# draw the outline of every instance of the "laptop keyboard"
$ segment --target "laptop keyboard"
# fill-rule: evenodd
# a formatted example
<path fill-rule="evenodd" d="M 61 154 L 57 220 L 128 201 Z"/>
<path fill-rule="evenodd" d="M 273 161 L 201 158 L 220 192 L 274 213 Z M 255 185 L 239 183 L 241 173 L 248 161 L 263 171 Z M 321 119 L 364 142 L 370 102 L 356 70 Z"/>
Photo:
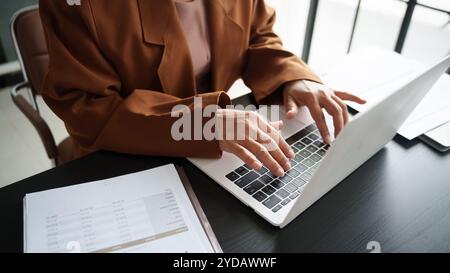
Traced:
<path fill-rule="evenodd" d="M 310 180 L 319 163 L 325 155 L 329 147 L 321 141 L 320 134 L 315 124 L 313 124 L 298 132 L 286 140 L 295 153 L 295 157 L 291 161 L 291 169 L 287 171 L 283 177 L 277 177 L 270 172 L 267 168 L 263 167 L 258 171 L 251 169 L 248 165 L 243 165 L 226 175 L 227 179 L 236 185 L 259 202 L 275 213 L 279 211 L 302 194 L 304 187 Z"/>

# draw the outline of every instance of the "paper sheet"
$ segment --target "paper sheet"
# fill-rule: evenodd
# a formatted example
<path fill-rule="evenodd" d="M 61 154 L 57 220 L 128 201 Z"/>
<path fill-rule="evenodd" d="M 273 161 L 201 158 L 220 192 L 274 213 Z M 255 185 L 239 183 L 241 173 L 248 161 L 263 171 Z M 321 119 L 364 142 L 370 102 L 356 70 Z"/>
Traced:
<path fill-rule="evenodd" d="M 414 61 L 408 59 L 394 52 L 380 50 L 375 48 L 370 48 L 363 51 L 351 54 L 345 57 L 333 68 L 323 75 L 324 81 L 331 87 L 337 90 L 343 90 L 351 92 L 362 97 L 369 102 L 365 105 L 359 105 L 355 103 L 349 102 L 348 105 L 358 111 L 363 111 L 396 90 L 413 77 L 424 70 L 426 66 Z M 408 139 L 412 139 L 445 123 L 450 121 L 450 76 L 444 74 L 422 101 L 411 114 L 400 129 L 398 133 Z"/>
<path fill-rule="evenodd" d="M 207 236 L 198 218 L 176 170 L 172 164 L 141 172 L 109 179 L 41 192 L 29 194 L 24 198 L 25 228 L 24 248 L 26 252 L 210 252 L 214 252 Z"/>
<path fill-rule="evenodd" d="M 441 126 L 426 133 L 425 135 L 432 139 L 438 143 L 445 147 L 450 147 L 450 122 L 447 123 Z"/>

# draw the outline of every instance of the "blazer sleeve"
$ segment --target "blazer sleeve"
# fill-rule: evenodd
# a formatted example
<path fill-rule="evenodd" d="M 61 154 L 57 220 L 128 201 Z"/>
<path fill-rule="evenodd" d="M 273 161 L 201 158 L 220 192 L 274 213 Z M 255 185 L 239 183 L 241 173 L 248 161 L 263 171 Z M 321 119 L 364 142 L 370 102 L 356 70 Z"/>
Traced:
<path fill-rule="evenodd" d="M 42 92 L 42 96 L 51 109 L 64 121 L 69 133 L 84 151 L 107 150 L 125 153 L 148 155 L 157 155 L 181 157 L 189 156 L 200 157 L 218 157 L 222 155 L 216 140 L 189 140 L 175 141 L 171 135 L 171 128 L 177 117 L 171 117 L 172 106 L 183 104 L 193 109 L 194 96 L 181 99 L 158 91 L 146 90 L 136 90 L 126 97 L 121 96 L 121 81 L 114 68 L 98 47 L 98 38 L 88 1 L 83 1 L 81 6 L 68 8 L 66 1 L 40 0 L 40 12 L 46 36 L 50 59 L 49 70 Z M 231 102 L 228 95 L 222 92 L 202 94 L 203 107 L 214 104 L 223 107 Z"/>
<path fill-rule="evenodd" d="M 282 85 L 290 81 L 299 80 L 309 80 L 317 82 L 321 82 L 320 78 L 313 73 L 304 62 L 292 53 L 283 49 L 282 40 L 273 32 L 273 27 L 276 18 L 275 11 L 265 3 L 265 0 L 255 0 L 253 5 L 250 38 L 246 56 L 246 65 L 242 75 L 244 82 L 252 91 L 257 101 L 259 102 L 278 90 Z"/>

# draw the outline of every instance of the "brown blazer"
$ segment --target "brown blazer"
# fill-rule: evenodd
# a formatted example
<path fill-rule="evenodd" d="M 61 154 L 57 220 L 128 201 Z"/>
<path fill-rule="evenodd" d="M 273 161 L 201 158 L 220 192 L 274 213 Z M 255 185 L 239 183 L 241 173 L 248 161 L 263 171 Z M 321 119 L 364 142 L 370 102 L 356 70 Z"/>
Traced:
<path fill-rule="evenodd" d="M 189 50 L 172 0 L 81 0 L 81 6 L 69 6 L 66 1 L 40 0 L 40 11 L 46 36 L 50 58 L 49 72 L 46 78 L 42 92 L 45 101 L 56 114 L 64 121 L 68 131 L 77 144 L 77 157 L 99 149 L 135 154 L 175 156 L 219 157 L 221 153 L 217 141 L 174 141 L 170 136 L 171 126 L 175 119 L 170 116 L 171 108 L 178 103 L 193 107 L 193 96 L 202 96 L 204 105 L 217 104 L 223 107 L 231 102 L 225 92 L 238 78 L 242 78 L 259 101 L 270 95 L 286 82 L 300 79 L 319 80 L 304 63 L 291 53 L 283 50 L 281 41 L 272 30 L 275 19 L 274 11 L 265 4 L 264 0 L 207 0 L 207 12 L 210 30 L 212 53 L 212 89 L 210 93 L 197 94 Z"/>

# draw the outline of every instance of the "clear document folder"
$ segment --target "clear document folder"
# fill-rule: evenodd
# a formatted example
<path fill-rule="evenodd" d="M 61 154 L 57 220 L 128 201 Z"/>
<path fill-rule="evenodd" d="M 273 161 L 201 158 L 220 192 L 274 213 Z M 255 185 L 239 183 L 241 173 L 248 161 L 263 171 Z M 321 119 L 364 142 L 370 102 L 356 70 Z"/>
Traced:
<path fill-rule="evenodd" d="M 183 170 L 173 165 L 167 165 L 161 167 L 109 179 L 35 193 L 27 194 L 24 199 L 24 252 L 55 252 L 59 253 L 82 252 L 94 253 L 121 252 L 171 252 L 186 253 L 222 252 L 218 242 Z"/>

